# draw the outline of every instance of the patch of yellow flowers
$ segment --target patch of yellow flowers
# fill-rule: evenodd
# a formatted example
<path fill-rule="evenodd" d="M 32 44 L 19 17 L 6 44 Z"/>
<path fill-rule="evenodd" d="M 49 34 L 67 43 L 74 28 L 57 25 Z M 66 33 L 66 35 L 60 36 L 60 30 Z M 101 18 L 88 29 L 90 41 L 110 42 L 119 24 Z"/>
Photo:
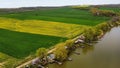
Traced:
<path fill-rule="evenodd" d="M 84 25 L 70 24 L 58 22 L 47 21 L 37 20 L 20 20 L 8 18 L 0 18 L 0 28 L 6 29 L 14 31 L 23 32 L 37 34 L 48 35 L 53 36 L 64 37 L 71 38 L 81 33 L 84 29 L 84 28 L 89 27 Z"/>

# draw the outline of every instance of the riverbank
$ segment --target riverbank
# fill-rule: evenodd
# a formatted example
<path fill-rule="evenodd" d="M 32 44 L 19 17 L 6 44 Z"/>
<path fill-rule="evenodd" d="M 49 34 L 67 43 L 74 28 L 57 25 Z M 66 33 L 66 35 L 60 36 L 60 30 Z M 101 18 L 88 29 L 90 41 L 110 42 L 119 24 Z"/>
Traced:
<path fill-rule="evenodd" d="M 52 68 L 118 68 L 120 67 L 119 62 L 120 64 L 120 58 L 119 60 L 120 54 L 119 55 L 120 51 L 120 47 L 119 43 L 120 45 L 119 39 L 120 41 L 120 27 L 115 27 L 113 28 L 108 32 L 99 40 L 98 41 L 98 42 L 91 46 L 87 46 L 87 44 L 85 48 L 79 48 L 79 47 L 68 57 L 72 58 L 72 61 L 67 61 L 62 64 L 63 65 L 53 64 L 48 64 L 47 67 Z M 74 52 L 79 52 L 80 54 L 81 55 L 76 55 Z"/>
<path fill-rule="evenodd" d="M 60 43 L 56 45 L 55 44 L 55 48 L 54 46 L 55 50 L 50 52 L 51 53 L 46 54 L 48 55 L 43 58 L 38 58 L 31 62 L 32 64 L 32 62 L 35 63 L 33 62 L 37 61 L 39 62 L 35 65 L 40 65 L 40 66 L 45 63 L 49 63 L 48 59 L 49 59 L 51 64 L 51 58 L 52 56 L 52 61 L 56 62 L 54 63 L 58 62 L 56 63 L 61 64 L 61 62 L 66 61 L 67 58 L 68 60 L 69 55 L 72 51 L 73 50 L 78 47 L 80 47 L 84 48 L 85 46 L 83 44 L 91 45 L 92 42 L 97 40 L 101 38 L 102 38 L 103 35 L 112 28 L 119 25 L 118 20 L 119 22 L 119 18 L 117 16 L 113 18 L 113 20 L 108 21 L 110 22 L 105 22 L 101 24 L 99 24 L 95 26 L 91 27 L 93 26 L 85 28 L 82 33 L 78 34 L 81 35 L 76 38 L 67 40 L 66 42 Z M 103 14 L 100 14 L 100 17 L 101 15 L 104 16 L 104 11 L 101 11 L 99 12 Z M 99 16 L 98 14 L 96 17 Z M 71 33 L 70 33 L 71 35 L 73 34 Z M 81 30 L 83 29 L 78 29 Z M 41 60 L 43 61 L 38 61 Z M 47 56 L 47 60 L 46 58 Z M 96 15 L 96 12 L 95 13 Z M 111 15 L 111 12 L 110 13 Z"/>
<path fill-rule="evenodd" d="M 55 60 L 51 63 L 55 63 L 62 64 L 63 62 L 64 61 L 69 60 L 69 55 L 72 51 L 73 50 L 78 47 L 84 48 L 86 46 L 82 45 L 85 44 L 92 45 L 90 44 L 94 41 L 96 41 L 102 38 L 106 32 L 110 31 L 112 29 L 110 28 L 116 27 L 120 25 L 120 17 L 119 16 L 117 17 L 113 17 L 110 21 L 103 23 L 100 24 L 95 26 L 96 27 L 91 27 L 87 29 L 79 36 L 78 37 L 71 40 L 67 40 L 66 42 L 58 44 L 55 46 L 55 50 L 51 51 L 50 52 L 47 56 L 48 57 L 50 57 L 52 55 L 53 58 L 51 59 L 48 60 Z M 47 60 L 47 65 L 49 63 Z M 39 59 L 44 59 L 42 58 L 41 58 Z M 39 65 L 41 65 L 40 63 Z M 31 62 L 32 64 L 32 61 Z"/>

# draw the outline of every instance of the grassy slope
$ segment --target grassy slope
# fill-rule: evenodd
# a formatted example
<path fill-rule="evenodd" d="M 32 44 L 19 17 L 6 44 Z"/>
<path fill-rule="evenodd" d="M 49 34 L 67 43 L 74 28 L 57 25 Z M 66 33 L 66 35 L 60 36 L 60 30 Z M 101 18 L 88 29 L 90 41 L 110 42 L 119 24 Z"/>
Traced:
<path fill-rule="evenodd" d="M 79 25 L 73 24 L 69 24 L 58 22 L 43 21 L 39 20 L 24 20 L 24 21 L 13 19 L 4 18 L 0 18 L 0 22 L 1 20 L 0 24 L 0 28 L 7 29 L 15 31 L 24 32 L 38 34 L 48 35 L 61 37 L 65 37 L 69 38 L 73 36 L 75 36 L 81 33 L 85 27 L 88 27 L 86 26 Z"/>
<path fill-rule="evenodd" d="M 0 15 L 0 16 L 5 17 L 14 18 L 23 20 L 30 19 L 30 20 L 32 19 L 36 20 L 34 19 L 39 20 L 53 21 L 58 22 L 71 23 L 83 25 L 95 25 L 108 20 L 110 19 L 107 17 L 103 17 L 93 16 L 89 11 L 83 10 L 74 9 L 66 7 L 63 7 L 61 8 L 56 9 L 52 10 L 54 9 L 50 10 L 50 8 L 48 11 L 46 10 L 29 11 L 25 12 L 21 12 L 10 14 L 6 14 Z"/>
<path fill-rule="evenodd" d="M 43 47 L 47 48 L 54 45 L 59 42 L 65 40 L 65 38 L 56 37 L 52 36 L 40 35 L 31 34 L 27 33 L 23 33 L 19 32 L 11 31 L 3 29 L 0 29 L 0 52 L 2 52 L 14 57 L 19 58 L 21 58 L 27 56 L 31 53 L 36 51 L 36 49 L 40 48 L 38 47 Z"/>

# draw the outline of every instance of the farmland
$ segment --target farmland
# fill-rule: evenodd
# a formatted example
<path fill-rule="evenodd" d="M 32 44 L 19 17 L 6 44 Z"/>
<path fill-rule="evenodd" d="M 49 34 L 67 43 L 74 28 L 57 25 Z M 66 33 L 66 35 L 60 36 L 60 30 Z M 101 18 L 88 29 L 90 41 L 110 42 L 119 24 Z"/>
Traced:
<path fill-rule="evenodd" d="M 116 12 L 120 12 L 120 7 L 100 7 L 101 10 L 111 10 Z"/>
<path fill-rule="evenodd" d="M 95 16 L 88 10 L 75 9 L 70 7 L 60 7 L 60 8 L 41 10 L 34 10 L 30 11 L 18 12 L 6 13 L 0 14 L 0 53 L 0 63 L 8 60 L 4 60 L 6 59 L 10 59 L 12 58 L 14 60 L 19 59 L 23 59 L 31 54 L 34 55 L 36 50 L 39 48 L 43 47 L 45 48 L 49 48 L 53 46 L 70 38 L 73 38 L 82 33 L 88 27 L 92 27 L 104 22 L 105 22 L 112 18 L 111 17 L 99 16 Z M 107 10 L 112 10 L 118 12 L 119 10 L 120 9 L 101 8 L 102 10 L 106 9 Z"/>
<path fill-rule="evenodd" d="M 0 52 L 2 52 L 14 57 L 19 58 L 24 57 L 28 55 L 35 50 L 40 47 L 44 47 L 47 48 L 54 45 L 59 42 L 65 40 L 65 38 L 61 38 L 52 36 L 40 35 L 31 34 L 27 33 L 23 33 L 19 32 L 11 31 L 3 29 L 0 29 Z"/>
<path fill-rule="evenodd" d="M 22 20 L 10 19 L 4 18 L 0 18 L 0 22 L 1 20 L 0 24 L 0 28 L 11 30 L 20 32 L 24 32 L 36 34 L 40 34 L 54 36 L 66 38 L 71 38 L 73 35 L 73 37 L 81 33 L 86 26 L 73 24 L 69 24 L 58 22 L 45 21 L 39 20 L 24 20 L 20 21 Z M 80 29 L 82 30 L 79 30 Z"/>
<path fill-rule="evenodd" d="M 102 17 L 94 16 L 93 16 L 91 12 L 88 10 L 84 10 L 74 9 L 70 7 L 60 7 L 62 8 L 58 8 L 53 10 L 54 9 L 50 10 L 50 8 L 47 12 L 47 10 L 39 10 L 31 11 L 23 12 L 19 12 L 7 14 L 0 15 L 3 17 L 13 18 L 23 20 L 29 19 L 30 20 L 40 20 L 51 21 L 58 22 L 62 22 L 70 24 L 73 23 L 71 24 L 85 25 L 89 25 L 93 26 L 105 21 L 109 20 L 110 19 L 109 17 L 105 17 L 101 16 Z"/>

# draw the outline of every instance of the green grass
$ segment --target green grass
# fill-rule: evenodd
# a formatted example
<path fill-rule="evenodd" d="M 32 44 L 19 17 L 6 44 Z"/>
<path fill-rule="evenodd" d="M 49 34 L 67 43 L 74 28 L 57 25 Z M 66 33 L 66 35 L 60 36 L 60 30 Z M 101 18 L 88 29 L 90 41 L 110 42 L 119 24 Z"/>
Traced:
<path fill-rule="evenodd" d="M 69 23 L 83 25 L 89 25 L 93 26 L 105 21 L 109 20 L 111 18 L 107 17 L 104 17 L 100 16 L 102 17 L 94 16 L 91 14 L 92 13 L 87 10 L 81 10 L 75 9 L 68 7 L 64 7 L 60 8 L 54 9 L 49 10 L 51 9 L 47 10 L 40 10 L 28 11 L 15 13 L 5 14 L 1 14 L 0 16 L 3 17 L 13 18 L 23 20 L 29 20 L 27 19 L 32 20 L 36 20 L 34 19 L 39 20 L 52 21 L 56 22 L 60 22 Z"/>
<path fill-rule="evenodd" d="M 11 57 L 5 54 L 0 52 L 0 62 L 4 62 L 5 61 L 9 58 L 11 58 Z"/>
<path fill-rule="evenodd" d="M 24 33 L 12 31 L 7 30 L 3 29 L 0 29 L 0 52 L 4 53 L 16 58 L 22 58 L 28 56 L 30 54 L 35 52 L 39 47 L 43 47 L 47 48 L 52 46 L 59 42 L 66 40 L 65 38 L 56 37 L 54 36 L 40 35 L 34 34 Z"/>
<path fill-rule="evenodd" d="M 120 7 L 100 7 L 100 9 L 105 10 L 111 10 L 115 12 L 119 12 L 120 14 Z"/>

